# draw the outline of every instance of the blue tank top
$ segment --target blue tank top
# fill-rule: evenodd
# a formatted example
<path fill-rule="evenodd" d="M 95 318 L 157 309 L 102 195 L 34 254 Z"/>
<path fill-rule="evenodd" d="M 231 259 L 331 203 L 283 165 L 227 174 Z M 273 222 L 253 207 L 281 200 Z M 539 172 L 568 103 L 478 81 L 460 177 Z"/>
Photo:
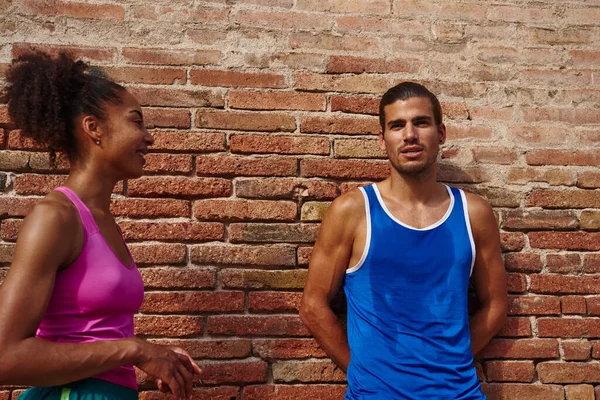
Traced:
<path fill-rule="evenodd" d="M 366 242 L 364 252 L 358 264 L 347 270 L 344 285 L 347 302 L 347 326 L 351 357 L 347 372 L 348 387 L 345 399 L 408 399 L 485 400 L 473 363 L 471 350 L 467 298 L 468 283 L 475 259 L 475 251 L 464 192 L 458 189 L 446 187 L 451 199 L 448 211 L 439 221 L 429 227 L 418 229 L 409 226 L 396 219 L 385 206 L 376 185 L 360 188 L 365 198 L 367 225 Z"/>

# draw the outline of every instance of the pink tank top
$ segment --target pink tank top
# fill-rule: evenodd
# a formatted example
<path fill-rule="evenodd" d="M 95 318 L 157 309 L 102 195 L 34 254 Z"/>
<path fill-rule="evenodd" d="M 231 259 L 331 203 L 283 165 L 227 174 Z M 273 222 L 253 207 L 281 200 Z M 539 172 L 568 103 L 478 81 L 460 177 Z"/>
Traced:
<path fill-rule="evenodd" d="M 58 271 L 52 295 L 45 314 L 38 328 L 36 336 L 42 339 L 55 342 L 83 343 L 104 340 L 114 340 L 133 337 L 134 333 L 133 316 L 142 304 L 144 293 L 143 280 L 131 256 L 131 265 L 124 265 L 110 248 L 101 233 L 90 211 L 74 192 L 64 186 L 54 189 L 66 195 L 78 209 L 85 235 L 83 249 L 76 261 L 66 268 Z M 133 365 L 127 365 L 94 377 L 137 390 L 136 376 Z"/>

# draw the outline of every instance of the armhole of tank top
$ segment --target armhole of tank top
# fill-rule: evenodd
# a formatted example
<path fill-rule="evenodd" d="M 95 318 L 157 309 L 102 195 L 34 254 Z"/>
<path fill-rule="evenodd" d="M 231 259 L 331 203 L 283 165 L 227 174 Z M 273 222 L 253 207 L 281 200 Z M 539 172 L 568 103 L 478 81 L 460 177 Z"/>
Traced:
<path fill-rule="evenodd" d="M 468 210 L 468 206 L 466 196 L 463 190 L 459 189 L 463 205 L 464 216 L 470 242 L 472 253 L 472 259 L 470 272 L 469 276 L 471 276 L 473 271 L 476 255 L 476 249 L 473 237 L 470 220 Z"/>
<path fill-rule="evenodd" d="M 364 250 L 360 259 L 356 265 L 346 270 L 346 274 L 354 273 L 360 269 L 363 265 L 367 257 L 369 251 L 371 239 L 371 229 L 370 208 L 368 196 L 365 189 L 361 187 L 359 189 L 362 193 L 365 201 L 366 223 L 366 233 Z"/>

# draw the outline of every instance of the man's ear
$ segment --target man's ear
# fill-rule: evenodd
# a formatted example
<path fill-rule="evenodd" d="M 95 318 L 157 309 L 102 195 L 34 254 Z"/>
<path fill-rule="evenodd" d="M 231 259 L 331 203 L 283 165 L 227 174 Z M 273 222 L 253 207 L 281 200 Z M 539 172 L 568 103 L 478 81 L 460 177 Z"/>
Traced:
<path fill-rule="evenodd" d="M 384 134 L 383 130 L 380 130 L 378 134 L 378 136 L 379 146 L 382 151 L 387 152 L 387 147 L 384 138 Z"/>
<path fill-rule="evenodd" d="M 442 123 L 441 122 L 438 126 L 438 132 L 439 142 L 440 144 L 444 144 L 446 140 L 446 128 L 444 124 Z"/>

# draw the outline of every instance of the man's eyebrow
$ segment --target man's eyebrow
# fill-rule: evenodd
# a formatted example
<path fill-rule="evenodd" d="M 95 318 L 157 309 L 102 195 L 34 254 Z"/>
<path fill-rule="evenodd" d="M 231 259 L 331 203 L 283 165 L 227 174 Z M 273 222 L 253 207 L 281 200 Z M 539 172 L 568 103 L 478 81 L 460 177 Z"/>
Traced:
<path fill-rule="evenodd" d="M 399 119 L 390 120 L 387 125 L 390 126 L 394 125 L 401 122 L 403 122 L 407 121 L 401 118 L 397 118 Z"/>
<path fill-rule="evenodd" d="M 414 120 L 432 120 L 433 118 L 431 116 L 427 115 L 419 115 L 414 118 Z"/>
<path fill-rule="evenodd" d="M 140 116 L 139 117 L 143 119 L 143 115 L 142 114 L 139 110 L 134 110 L 136 109 L 132 110 L 131 109 L 130 113 L 136 113 Z"/>

